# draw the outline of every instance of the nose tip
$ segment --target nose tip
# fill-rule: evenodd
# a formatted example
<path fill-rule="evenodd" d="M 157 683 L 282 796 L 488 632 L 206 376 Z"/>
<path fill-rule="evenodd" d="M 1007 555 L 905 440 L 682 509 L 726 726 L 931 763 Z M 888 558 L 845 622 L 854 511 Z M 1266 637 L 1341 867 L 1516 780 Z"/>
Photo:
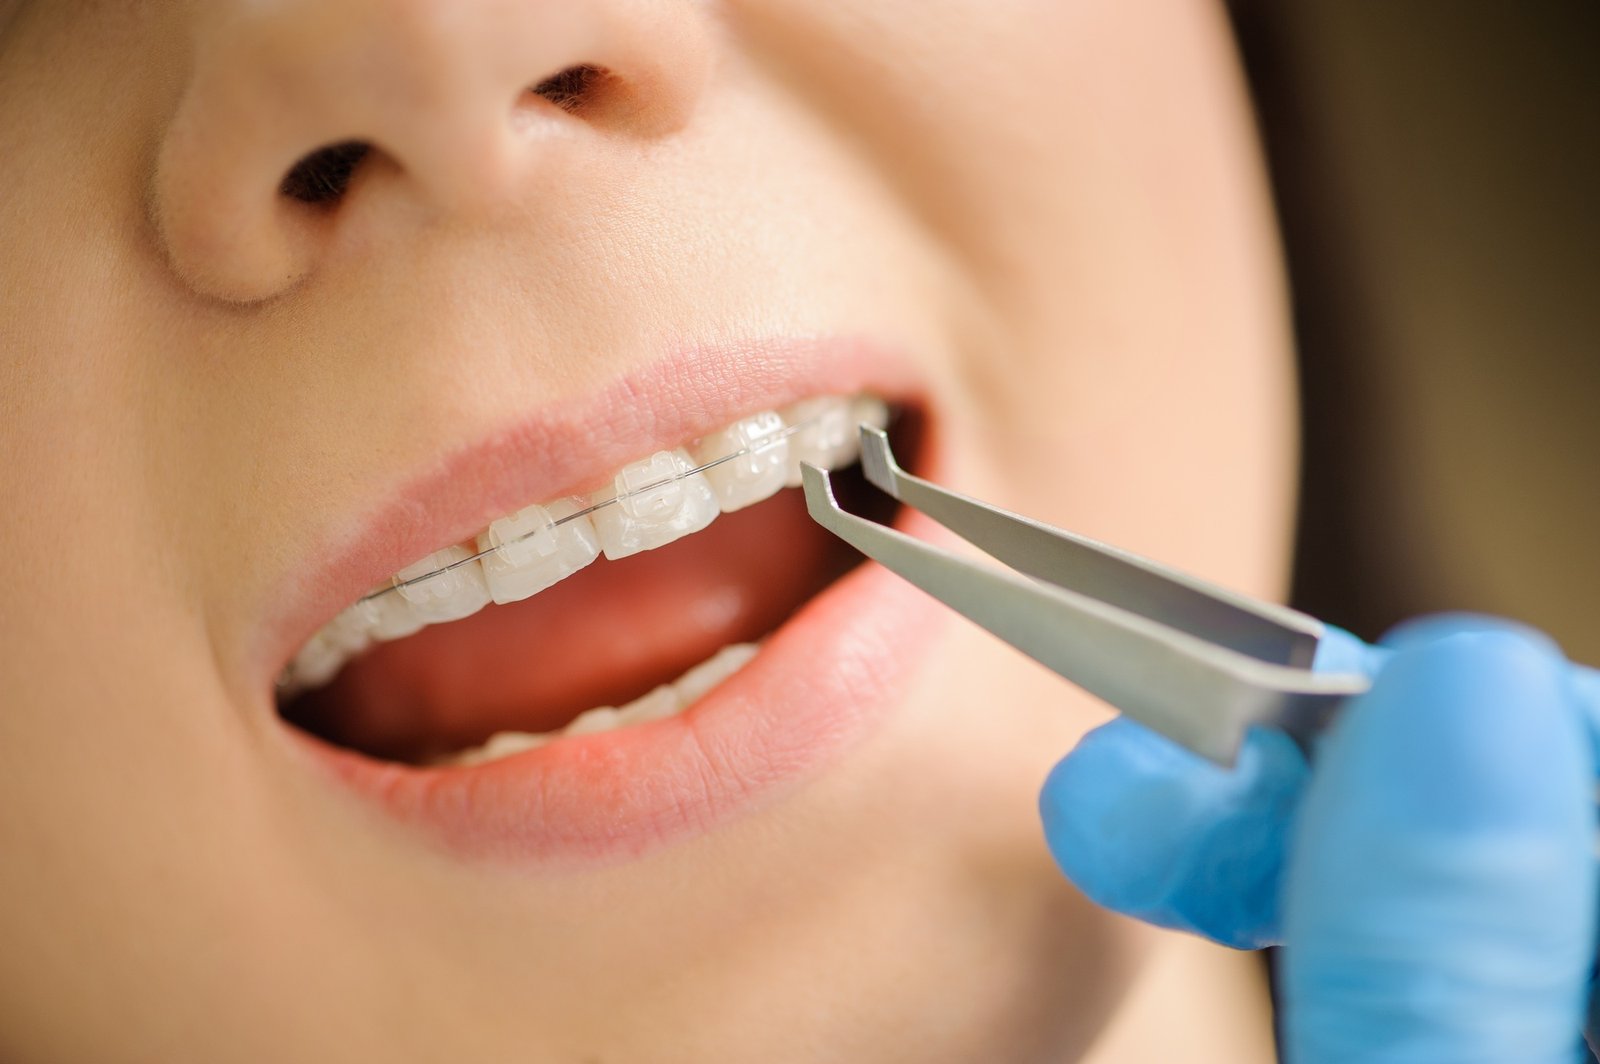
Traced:
<path fill-rule="evenodd" d="M 363 198 L 404 197 L 419 207 L 408 216 L 481 215 L 519 203 L 542 168 L 593 145 L 595 138 L 646 142 L 682 128 L 692 114 L 709 66 L 709 38 L 696 6 L 677 0 L 619 0 L 584 3 L 556 0 L 212 0 L 198 8 L 191 76 L 161 145 L 151 197 L 158 232 L 174 272 L 196 292 L 230 302 L 254 302 L 280 294 L 320 267 L 341 226 Z"/>

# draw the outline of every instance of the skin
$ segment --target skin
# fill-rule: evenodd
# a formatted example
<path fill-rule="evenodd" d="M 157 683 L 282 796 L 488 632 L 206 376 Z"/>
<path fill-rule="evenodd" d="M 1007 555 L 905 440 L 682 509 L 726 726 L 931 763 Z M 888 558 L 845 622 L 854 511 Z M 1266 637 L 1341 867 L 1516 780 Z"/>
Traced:
<path fill-rule="evenodd" d="M 356 818 L 282 755 L 242 664 L 275 595 L 339 520 L 372 504 L 435 454 L 562 396 L 585 394 L 689 338 L 866 333 L 904 347 L 926 371 L 949 484 L 1261 595 L 1283 590 L 1294 462 L 1290 366 L 1274 240 L 1242 91 L 1220 11 L 1196 4 L 731 1 L 726 3 L 365 0 L 29 0 L 0 5 L 0 452 L 0 537 L 10 604 L 0 620 L 0 1056 L 8 1060 L 1145 1060 L 1179 1045 L 1183 1060 L 1266 1060 L 1264 1018 L 1248 960 L 1129 926 L 1088 906 L 1050 867 L 1033 808 L 1045 771 L 1105 711 L 971 628 L 950 623 L 903 708 L 845 759 L 716 832 L 599 869 L 510 869 L 451 859 L 379 817 Z M 274 192 L 295 157 L 348 135 L 380 145 L 337 213 L 302 210 Z M 590 112 L 513 109 L 520 88 L 603 53 L 622 87 Z"/>

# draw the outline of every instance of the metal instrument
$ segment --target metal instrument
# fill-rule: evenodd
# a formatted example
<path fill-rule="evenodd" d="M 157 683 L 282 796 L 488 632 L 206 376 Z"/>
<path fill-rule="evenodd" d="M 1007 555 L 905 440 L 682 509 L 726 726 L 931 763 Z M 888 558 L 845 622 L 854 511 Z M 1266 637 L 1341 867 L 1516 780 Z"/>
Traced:
<path fill-rule="evenodd" d="M 839 508 L 828 472 L 807 464 L 803 469 L 804 492 L 811 517 L 861 551 L 1039 662 L 1143 724 L 1218 764 L 1231 765 L 1247 728 L 1261 724 L 1283 729 L 1305 747 L 1345 701 L 1369 688 L 1365 675 L 1315 673 L 1310 669 L 1325 626 L 1300 612 L 1228 591 L 1140 556 L 991 506 L 909 474 L 897 465 L 884 430 L 862 425 L 861 461 L 866 479 L 877 488 L 935 520 L 1010 568 L 981 563 Z"/>

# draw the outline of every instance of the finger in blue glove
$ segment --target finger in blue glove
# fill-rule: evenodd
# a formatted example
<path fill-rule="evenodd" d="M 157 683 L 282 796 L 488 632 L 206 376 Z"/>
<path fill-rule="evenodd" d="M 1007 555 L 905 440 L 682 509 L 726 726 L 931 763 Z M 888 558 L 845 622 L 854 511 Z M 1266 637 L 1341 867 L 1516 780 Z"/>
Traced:
<path fill-rule="evenodd" d="M 1595 941 L 1594 756 L 1570 687 L 1570 671 L 1555 647 L 1524 629 L 1456 617 L 1406 627 L 1390 640 L 1396 651 L 1369 693 L 1349 704 L 1317 749 L 1317 769 L 1306 790 L 1287 874 L 1282 989 L 1288 1059 L 1300 1064 L 1340 1061 L 1570 1061 L 1583 1059 L 1580 1037 Z"/>
<path fill-rule="evenodd" d="M 1123 717 L 1090 732 L 1050 775 L 1039 801 L 1047 841 L 1060 868 L 1088 897 L 1109 908 L 1161 926 L 1191 931 L 1236 948 L 1259 948 L 1281 939 L 1281 877 L 1294 814 L 1308 776 L 1307 764 L 1295 744 L 1281 733 L 1260 728 L 1248 732 L 1235 768 L 1227 771 Z M 1317 671 L 1373 673 L 1381 656 L 1349 633 L 1330 628 L 1318 652 Z"/>

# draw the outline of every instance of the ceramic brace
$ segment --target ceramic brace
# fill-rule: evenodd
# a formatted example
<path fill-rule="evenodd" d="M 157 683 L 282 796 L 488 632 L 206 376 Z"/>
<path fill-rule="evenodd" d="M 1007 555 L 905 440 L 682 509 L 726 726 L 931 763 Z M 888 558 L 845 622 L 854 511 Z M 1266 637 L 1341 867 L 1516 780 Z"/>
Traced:
<path fill-rule="evenodd" d="M 359 599 L 357 605 L 370 602 L 390 593 L 425 582 L 478 561 L 506 547 L 555 530 L 568 522 L 587 517 L 598 510 L 659 489 L 665 486 L 749 455 L 762 453 L 824 419 L 827 414 L 817 414 L 789 425 L 751 444 L 701 464 L 680 470 L 607 499 L 596 502 L 554 520 L 547 526 L 530 530 L 495 546 L 480 550 L 433 570 L 403 580 L 395 579 L 387 586 L 376 589 Z"/>

